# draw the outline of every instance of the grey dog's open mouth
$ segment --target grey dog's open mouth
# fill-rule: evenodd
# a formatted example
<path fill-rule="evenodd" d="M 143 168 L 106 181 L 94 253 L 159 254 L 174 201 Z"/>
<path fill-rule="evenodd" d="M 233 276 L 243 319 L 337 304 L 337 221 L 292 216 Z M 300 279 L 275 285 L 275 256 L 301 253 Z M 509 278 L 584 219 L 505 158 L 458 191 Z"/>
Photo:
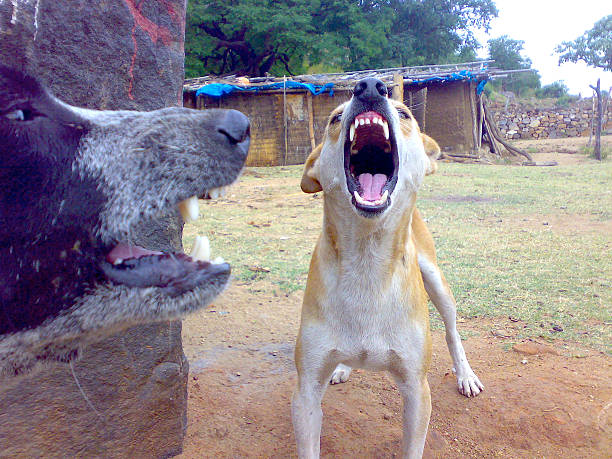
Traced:
<path fill-rule="evenodd" d="M 151 250 L 132 244 L 121 242 L 116 245 L 107 253 L 105 261 L 100 264 L 107 278 L 115 283 L 138 288 L 157 287 L 170 296 L 177 296 L 194 289 L 205 284 L 229 278 L 231 270 L 229 264 L 224 262 L 222 258 L 218 257 L 211 261 L 208 237 L 197 235 L 190 256 L 183 253 L 165 253 Z M 186 223 L 194 221 L 199 217 L 199 205 L 196 197 L 194 196 L 178 204 L 181 215 Z M 203 197 L 215 199 L 224 194 L 224 189 L 215 189 L 204 193 Z"/>
<path fill-rule="evenodd" d="M 346 135 L 344 149 L 344 163 L 348 190 L 351 195 L 353 205 L 366 216 L 372 216 L 385 210 L 391 204 L 391 196 L 397 182 L 398 160 L 397 144 L 394 133 L 389 128 L 388 120 L 381 113 L 369 111 L 357 115 L 351 123 Z"/>

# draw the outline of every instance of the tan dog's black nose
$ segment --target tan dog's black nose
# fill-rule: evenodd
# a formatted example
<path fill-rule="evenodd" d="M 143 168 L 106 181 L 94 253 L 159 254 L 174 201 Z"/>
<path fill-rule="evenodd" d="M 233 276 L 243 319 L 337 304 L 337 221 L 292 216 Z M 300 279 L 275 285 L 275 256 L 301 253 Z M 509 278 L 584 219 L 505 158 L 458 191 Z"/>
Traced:
<path fill-rule="evenodd" d="M 388 93 L 387 87 L 381 80 L 374 78 L 366 78 L 359 81 L 354 88 L 353 93 L 356 98 L 363 102 L 374 102 L 382 98 L 387 97 Z"/>

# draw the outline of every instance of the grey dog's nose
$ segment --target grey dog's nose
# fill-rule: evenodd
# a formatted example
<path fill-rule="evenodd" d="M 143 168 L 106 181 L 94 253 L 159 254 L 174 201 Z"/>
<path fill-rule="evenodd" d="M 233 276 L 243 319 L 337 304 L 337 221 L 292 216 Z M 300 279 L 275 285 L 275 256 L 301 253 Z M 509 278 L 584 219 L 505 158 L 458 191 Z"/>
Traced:
<path fill-rule="evenodd" d="M 217 126 L 218 131 L 227 136 L 231 143 L 240 143 L 248 139 L 250 135 L 250 126 L 249 119 L 242 113 L 236 110 L 227 110 L 223 118 L 219 122 Z"/>
<path fill-rule="evenodd" d="M 355 97 L 363 102 L 373 102 L 381 98 L 387 97 L 388 91 L 387 86 L 380 80 L 372 77 L 360 80 L 356 85 L 353 91 Z"/>

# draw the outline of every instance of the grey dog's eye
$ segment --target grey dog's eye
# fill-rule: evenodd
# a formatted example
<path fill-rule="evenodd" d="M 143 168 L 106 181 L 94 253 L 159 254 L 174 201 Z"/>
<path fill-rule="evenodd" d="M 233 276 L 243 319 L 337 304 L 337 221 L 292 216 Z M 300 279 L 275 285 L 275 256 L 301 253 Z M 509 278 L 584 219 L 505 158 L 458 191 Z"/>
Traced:
<path fill-rule="evenodd" d="M 28 121 L 32 120 L 36 117 L 41 115 L 33 110 L 29 109 L 16 109 L 3 113 L 1 116 L 7 119 L 15 121 Z"/>
<path fill-rule="evenodd" d="M 6 118 L 12 120 L 17 120 L 22 121 L 26 119 L 26 116 L 23 110 L 14 110 L 3 115 Z"/>

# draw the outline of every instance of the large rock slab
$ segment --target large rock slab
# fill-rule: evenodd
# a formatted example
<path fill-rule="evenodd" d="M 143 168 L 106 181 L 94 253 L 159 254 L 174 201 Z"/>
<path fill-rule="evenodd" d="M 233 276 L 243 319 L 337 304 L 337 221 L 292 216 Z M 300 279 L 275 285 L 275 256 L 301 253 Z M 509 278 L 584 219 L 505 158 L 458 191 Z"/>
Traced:
<path fill-rule="evenodd" d="M 0 457 L 167 457 L 180 453 L 186 425 L 186 413 L 188 364 L 182 349 L 180 321 L 133 328 L 85 350 L 82 360 L 70 366 L 57 366 L 20 381 L 18 386 L 0 388 Z M 104 0 L 93 2 L 81 0 L 0 0 L 0 63 L 28 71 L 46 83 L 58 97 L 72 104 L 90 108 L 149 110 L 182 103 L 185 0 Z M 135 240 L 158 250 L 178 249 L 181 244 L 181 226 L 175 215 L 138 230 Z"/>

